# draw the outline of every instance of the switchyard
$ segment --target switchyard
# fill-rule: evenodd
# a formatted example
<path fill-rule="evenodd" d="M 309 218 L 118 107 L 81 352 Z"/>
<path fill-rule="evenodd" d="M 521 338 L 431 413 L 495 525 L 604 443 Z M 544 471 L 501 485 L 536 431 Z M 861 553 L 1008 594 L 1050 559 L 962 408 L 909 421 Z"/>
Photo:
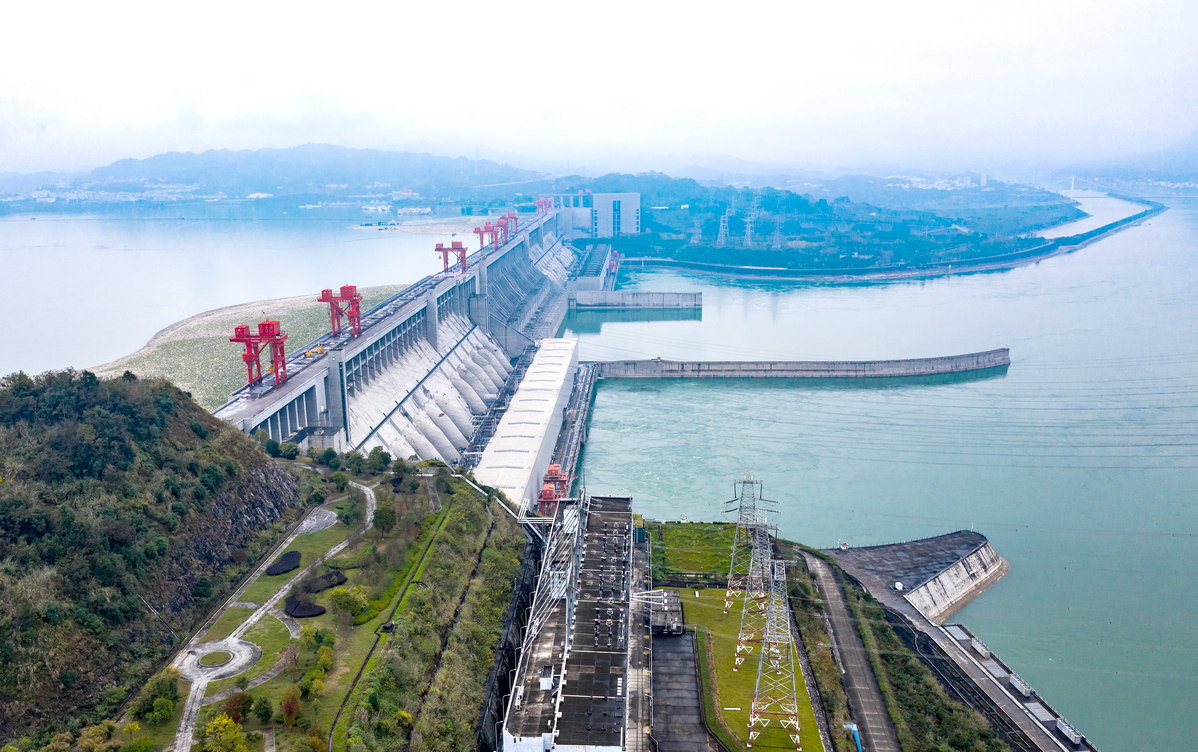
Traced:
<path fill-rule="evenodd" d="M 648 623 L 634 596 L 644 591 L 643 571 L 635 564 L 631 497 L 587 497 L 559 502 L 545 544 L 545 552 L 512 693 L 503 724 L 503 749 L 509 752 L 538 752 L 551 749 L 567 752 L 617 752 L 648 749 L 649 703 L 641 701 L 647 688 L 638 652 L 642 651 Z"/>

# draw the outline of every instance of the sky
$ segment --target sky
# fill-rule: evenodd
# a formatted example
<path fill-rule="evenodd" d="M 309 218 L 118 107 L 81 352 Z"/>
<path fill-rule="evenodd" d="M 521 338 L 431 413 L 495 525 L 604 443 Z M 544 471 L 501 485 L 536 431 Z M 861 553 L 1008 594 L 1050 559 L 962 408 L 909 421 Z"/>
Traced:
<path fill-rule="evenodd" d="M 215 0 L 199 3 L 68 1 L 7 3 L 0 26 L 0 173 L 87 169 L 126 157 L 144 157 L 165 151 L 274 147 L 321 143 L 496 158 L 548 170 L 643 169 L 744 160 L 768 165 L 819 169 L 879 164 L 958 169 L 1053 166 L 1151 151 L 1198 131 L 1198 3 L 1172 0 L 819 2 L 494 2 L 282 3 Z"/>

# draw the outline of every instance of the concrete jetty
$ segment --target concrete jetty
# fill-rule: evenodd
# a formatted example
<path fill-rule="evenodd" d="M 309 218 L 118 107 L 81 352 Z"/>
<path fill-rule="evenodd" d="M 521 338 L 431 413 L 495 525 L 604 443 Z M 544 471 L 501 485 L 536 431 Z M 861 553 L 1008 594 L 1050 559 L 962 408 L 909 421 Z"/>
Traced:
<path fill-rule="evenodd" d="M 1010 366 L 1009 347 L 981 352 L 939 357 L 893 360 L 849 361 L 675 361 L 658 359 L 599 362 L 599 376 L 603 378 L 872 378 L 919 376 L 955 373 Z"/>

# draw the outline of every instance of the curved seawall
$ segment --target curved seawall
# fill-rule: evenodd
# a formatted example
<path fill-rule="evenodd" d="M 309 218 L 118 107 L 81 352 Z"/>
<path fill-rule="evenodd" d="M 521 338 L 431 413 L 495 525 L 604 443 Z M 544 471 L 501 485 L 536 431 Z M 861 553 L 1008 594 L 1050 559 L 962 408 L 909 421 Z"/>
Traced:
<path fill-rule="evenodd" d="M 894 360 L 848 361 L 673 361 L 660 359 L 599 362 L 599 376 L 603 378 L 873 378 L 919 376 L 955 373 L 1010 366 L 1009 347 L 994 350 L 950 356 Z"/>

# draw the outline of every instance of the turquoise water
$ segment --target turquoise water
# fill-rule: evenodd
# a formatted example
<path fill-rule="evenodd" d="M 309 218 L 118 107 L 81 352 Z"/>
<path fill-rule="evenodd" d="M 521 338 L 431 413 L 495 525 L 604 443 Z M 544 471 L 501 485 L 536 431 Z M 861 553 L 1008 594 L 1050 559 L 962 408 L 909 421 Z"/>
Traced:
<path fill-rule="evenodd" d="M 1198 701 L 1198 508 L 1198 206 L 1191 202 L 1075 253 L 1008 272 L 879 285 L 815 286 L 664 272 L 628 273 L 627 289 L 704 291 L 703 319 L 636 321 L 634 315 L 569 319 L 566 333 L 580 336 L 583 358 L 785 359 L 890 358 L 940 355 L 1011 346 L 1012 364 L 1006 373 L 987 378 L 859 384 L 749 381 L 607 381 L 598 390 L 582 472 L 589 491 L 632 493 L 638 512 L 661 518 L 713 519 L 732 492 L 732 480 L 748 468 L 764 480 L 766 495 L 781 501 L 781 533 L 815 545 L 882 543 L 972 527 L 986 534 L 1013 566 L 1010 574 L 957 615 L 1105 752 L 1190 748 L 1191 720 Z"/>
<path fill-rule="evenodd" d="M 357 228 L 355 223 L 367 220 L 355 215 L 307 219 L 213 218 L 202 219 L 105 217 L 74 215 L 0 216 L 0 263 L 7 285 L 0 307 L 6 321 L 4 343 L 0 350 L 0 376 L 20 369 L 34 373 L 53 368 L 82 368 L 108 362 L 139 349 L 154 333 L 176 321 L 207 310 L 248 301 L 306 294 L 318 295 L 321 289 L 348 284 L 366 286 L 412 282 L 438 269 L 441 261 L 433 252 L 434 243 L 451 239 L 444 235 L 416 235 Z"/>

